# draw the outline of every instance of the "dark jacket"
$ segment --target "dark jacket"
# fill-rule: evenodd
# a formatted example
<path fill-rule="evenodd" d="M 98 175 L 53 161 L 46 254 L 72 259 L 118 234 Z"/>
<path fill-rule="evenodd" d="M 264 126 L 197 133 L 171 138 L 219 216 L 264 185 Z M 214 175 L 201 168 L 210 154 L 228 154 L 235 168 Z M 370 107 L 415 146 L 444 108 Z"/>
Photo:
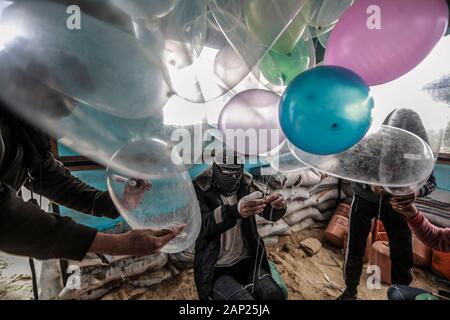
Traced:
<path fill-rule="evenodd" d="M 426 142 L 428 142 L 428 137 L 420 116 L 413 110 L 404 108 L 400 108 L 395 110 L 388 115 L 382 125 L 388 125 L 393 127 L 400 128 L 415 134 L 421 138 Z M 357 183 L 352 183 L 352 188 L 355 194 L 370 202 L 378 204 L 380 199 L 380 196 L 374 193 L 368 185 Z M 425 197 L 435 190 L 436 186 L 436 182 L 433 172 L 424 186 L 420 190 L 420 197 Z M 387 198 L 385 201 L 389 201 Z"/>
<path fill-rule="evenodd" d="M 69 218 L 46 212 L 32 202 L 25 202 L 16 194 L 22 185 L 58 204 L 74 210 L 93 215 L 115 218 L 118 214 L 107 192 L 103 192 L 91 187 L 72 175 L 60 162 L 56 161 L 50 151 L 50 143 L 48 137 L 32 127 L 26 125 L 5 111 L 0 106 L 0 250 L 13 254 L 33 257 L 39 259 L 63 258 L 75 260 L 82 260 L 88 251 L 96 235 L 96 230 L 76 223 Z"/>
<path fill-rule="evenodd" d="M 215 189 L 211 187 L 212 171 L 210 168 L 194 181 L 194 185 L 197 195 L 201 211 L 202 219 L 202 224 L 200 233 L 196 243 L 194 267 L 195 282 L 200 299 L 205 300 L 209 299 L 214 271 L 219 256 L 221 244 L 221 234 L 234 227 L 239 219 L 242 219 L 238 212 L 237 205 L 224 205 L 219 194 Z M 271 270 L 270 269 L 263 240 L 259 237 L 255 217 L 253 216 L 242 220 L 242 232 L 245 237 L 251 253 L 256 262 L 256 251 L 258 251 L 258 261 L 262 261 L 261 266 L 267 270 Z M 237 192 L 238 201 L 243 197 L 255 191 L 263 191 L 264 187 L 253 180 L 252 176 L 245 171 L 240 186 Z M 285 208 L 284 210 L 273 210 L 269 207 L 260 215 L 267 220 L 276 221 L 282 218 L 286 212 Z M 214 211 L 221 206 L 220 217 L 215 216 Z"/>

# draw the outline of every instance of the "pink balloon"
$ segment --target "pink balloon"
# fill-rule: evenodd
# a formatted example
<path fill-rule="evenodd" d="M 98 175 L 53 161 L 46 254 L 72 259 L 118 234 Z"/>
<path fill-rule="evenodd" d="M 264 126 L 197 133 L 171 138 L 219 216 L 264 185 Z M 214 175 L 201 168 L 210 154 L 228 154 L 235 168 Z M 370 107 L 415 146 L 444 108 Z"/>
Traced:
<path fill-rule="evenodd" d="M 448 6 L 446 0 L 357 0 L 355 4 L 341 17 L 330 37 L 325 55 L 324 64 L 341 66 L 352 70 L 357 73 L 371 86 L 382 84 L 397 79 L 411 70 L 424 60 L 444 34 L 448 24 Z"/>
<path fill-rule="evenodd" d="M 275 149 L 285 141 L 285 137 L 280 127 L 278 113 L 280 100 L 280 96 L 270 91 L 259 89 L 252 89 L 240 93 L 236 95 L 226 104 L 221 113 L 219 119 L 218 126 L 228 147 L 232 148 L 240 154 L 245 155 L 254 156 L 264 154 Z"/>

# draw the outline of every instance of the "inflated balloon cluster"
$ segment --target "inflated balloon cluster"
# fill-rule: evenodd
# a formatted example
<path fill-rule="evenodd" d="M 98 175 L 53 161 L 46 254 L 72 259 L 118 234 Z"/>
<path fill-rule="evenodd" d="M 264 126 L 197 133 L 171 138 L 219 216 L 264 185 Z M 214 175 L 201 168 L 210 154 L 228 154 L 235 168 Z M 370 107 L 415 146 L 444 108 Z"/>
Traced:
<path fill-rule="evenodd" d="M 204 131 L 214 126 L 217 140 L 243 155 L 263 159 L 278 171 L 290 172 L 312 167 L 329 174 L 358 182 L 384 186 L 391 193 L 407 193 L 420 187 L 432 171 L 446 125 L 444 114 L 448 108 L 450 66 L 446 62 L 450 48 L 448 38 L 442 38 L 447 29 L 449 12 L 446 0 L 202 0 L 12 1 L 0 0 L 0 97 L 12 111 L 58 138 L 60 142 L 108 167 L 108 185 L 113 199 L 126 221 L 134 228 L 170 228 L 183 222 L 188 225 L 184 233 L 166 248 L 167 252 L 182 251 L 193 243 L 199 232 L 200 212 L 187 169 L 203 161 L 202 151 L 211 149 Z M 140 202 L 131 206 L 127 194 L 139 184 L 148 185 Z M 404 117 L 416 120 L 406 126 Z"/>

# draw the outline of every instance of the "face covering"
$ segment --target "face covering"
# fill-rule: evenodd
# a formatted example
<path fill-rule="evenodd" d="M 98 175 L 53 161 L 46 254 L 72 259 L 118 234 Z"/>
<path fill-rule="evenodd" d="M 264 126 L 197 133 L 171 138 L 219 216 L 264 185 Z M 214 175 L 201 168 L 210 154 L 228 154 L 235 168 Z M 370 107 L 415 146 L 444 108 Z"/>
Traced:
<path fill-rule="evenodd" d="M 239 189 L 241 179 L 243 174 L 243 165 L 230 165 L 218 164 L 214 163 L 212 167 L 213 172 L 212 181 L 213 185 L 217 190 L 221 194 L 225 196 L 230 196 Z"/>

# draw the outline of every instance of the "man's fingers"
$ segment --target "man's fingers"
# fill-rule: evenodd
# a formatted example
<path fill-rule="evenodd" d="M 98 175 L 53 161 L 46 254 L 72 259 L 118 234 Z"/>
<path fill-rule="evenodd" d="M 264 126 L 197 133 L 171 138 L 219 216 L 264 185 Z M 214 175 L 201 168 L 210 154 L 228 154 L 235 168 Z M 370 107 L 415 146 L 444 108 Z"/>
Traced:
<path fill-rule="evenodd" d="M 277 206 L 283 204 L 283 200 L 284 201 L 282 197 L 279 197 L 279 198 L 272 202 L 271 205 L 273 206 Z"/>
<path fill-rule="evenodd" d="M 273 195 L 268 195 L 270 196 L 266 197 L 266 202 L 270 203 L 278 199 L 279 198 L 281 198 L 281 195 L 279 194 L 271 194 Z"/>
<path fill-rule="evenodd" d="M 265 204 L 265 200 L 263 199 L 256 199 L 258 200 L 254 200 L 247 202 L 243 203 L 243 206 L 249 208 L 255 207 L 260 205 Z"/>

